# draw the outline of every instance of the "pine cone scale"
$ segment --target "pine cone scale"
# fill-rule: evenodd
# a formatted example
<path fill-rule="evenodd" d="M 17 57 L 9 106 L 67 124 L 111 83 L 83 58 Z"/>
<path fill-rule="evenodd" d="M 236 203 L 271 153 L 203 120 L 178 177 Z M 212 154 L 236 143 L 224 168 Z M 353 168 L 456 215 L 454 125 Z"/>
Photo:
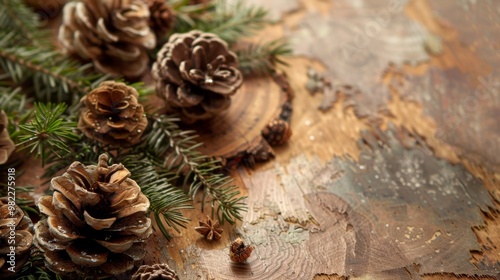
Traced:
<path fill-rule="evenodd" d="M 84 219 L 86 224 L 97 230 L 101 230 L 107 228 L 108 228 L 115 222 L 117 218 L 116 217 L 100 219 L 101 218 L 95 218 L 90 215 L 87 211 L 84 211 Z"/>
<path fill-rule="evenodd" d="M 57 271 L 60 273 L 70 273 L 75 272 L 78 270 L 78 266 L 71 260 L 70 259 L 69 255 L 64 251 L 46 251 L 45 254 L 45 263 L 47 267 L 48 268 L 53 271 Z"/>
<path fill-rule="evenodd" d="M 100 240 L 96 240 L 97 243 L 106 248 L 110 251 L 114 253 L 123 253 L 130 249 L 136 240 L 135 237 L 125 236 L 121 237 L 119 237 L 108 241 Z"/>
<path fill-rule="evenodd" d="M 97 243 L 93 242 L 83 241 L 77 240 L 66 247 L 66 252 L 74 263 L 77 265 L 87 267 L 97 267 L 103 265 L 107 260 L 109 253 L 106 249 Z"/>
<path fill-rule="evenodd" d="M 51 251 L 58 251 L 63 250 L 66 248 L 67 244 L 56 238 L 49 233 L 47 223 L 46 221 L 38 222 L 35 226 L 35 236 L 34 240 L 36 245 L 40 247 L 44 250 Z"/>
<path fill-rule="evenodd" d="M 61 214 L 65 216 L 70 222 L 74 224 L 78 227 L 83 227 L 84 223 L 81 218 L 79 214 L 80 210 L 73 206 L 70 201 L 66 199 L 63 195 L 57 192 L 53 195 L 51 202 L 55 209 L 54 209 L 59 215 Z"/>
<path fill-rule="evenodd" d="M 130 270 L 134 267 L 134 260 L 130 257 L 126 255 L 122 254 L 113 254 L 115 255 L 111 255 L 107 262 L 100 267 L 103 271 L 104 272 L 110 275 L 117 275 L 121 274 Z"/>
<path fill-rule="evenodd" d="M 62 242 L 67 242 L 78 239 L 78 238 L 82 237 L 77 233 L 77 229 L 71 225 L 70 221 L 63 216 L 57 217 L 48 217 L 47 222 L 49 229 L 50 234 Z"/>

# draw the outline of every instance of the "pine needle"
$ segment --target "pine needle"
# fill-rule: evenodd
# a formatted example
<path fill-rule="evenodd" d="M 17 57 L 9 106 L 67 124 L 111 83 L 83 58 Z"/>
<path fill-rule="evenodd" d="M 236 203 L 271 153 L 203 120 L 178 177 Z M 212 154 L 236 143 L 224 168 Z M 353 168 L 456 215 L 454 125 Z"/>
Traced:
<path fill-rule="evenodd" d="M 58 155 L 62 152 L 67 153 L 71 153 L 68 143 L 78 141 L 78 136 L 72 132 L 76 124 L 61 118 L 67 107 L 65 104 L 49 104 L 35 103 L 35 113 L 34 117 L 29 123 L 19 125 L 20 133 L 17 138 L 16 145 L 21 150 L 28 150 L 37 157 L 41 157 L 42 165 L 46 164 L 48 156 L 52 154 Z"/>
<path fill-rule="evenodd" d="M 182 12 L 178 13 L 178 17 L 182 20 L 177 24 L 175 32 L 183 33 L 195 29 L 216 34 L 222 39 L 231 45 L 243 37 L 251 35 L 256 31 L 261 29 L 269 22 L 267 18 L 267 11 L 263 8 L 245 4 L 240 0 L 233 4 L 227 4 L 225 0 L 214 1 L 213 9 L 208 13 L 201 14 L 197 17 L 184 17 Z"/>
<path fill-rule="evenodd" d="M 281 57 L 289 55 L 293 52 L 286 41 L 279 39 L 261 44 L 249 44 L 246 48 L 237 50 L 236 52 L 238 56 L 240 70 L 246 75 L 253 74 L 271 74 L 278 64 L 285 65 L 289 65 Z"/>
<path fill-rule="evenodd" d="M 169 169 L 177 170 L 177 174 L 181 175 L 186 172 L 185 179 L 186 183 L 189 187 L 189 194 L 194 200 L 198 193 L 202 192 L 201 211 L 209 201 L 212 209 L 212 216 L 216 215 L 221 222 L 227 221 L 232 224 L 237 220 L 243 219 L 241 213 L 246 210 L 246 206 L 240 193 L 236 186 L 231 184 L 232 180 L 227 176 L 221 173 L 222 168 L 220 162 L 200 153 L 197 149 L 201 144 L 195 141 L 197 135 L 192 131 L 184 131 L 179 128 L 177 124 L 177 119 L 171 117 L 161 116 L 156 116 L 152 128 L 153 132 L 147 142 L 152 147 L 162 154 L 167 154 L 163 164 Z"/>

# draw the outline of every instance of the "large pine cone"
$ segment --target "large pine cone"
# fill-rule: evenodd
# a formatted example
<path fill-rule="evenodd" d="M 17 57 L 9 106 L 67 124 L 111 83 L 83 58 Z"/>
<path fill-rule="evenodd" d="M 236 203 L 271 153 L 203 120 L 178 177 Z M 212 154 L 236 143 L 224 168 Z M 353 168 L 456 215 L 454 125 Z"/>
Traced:
<path fill-rule="evenodd" d="M 147 126 L 148 121 L 144 113 L 144 108 L 138 101 L 138 93 L 134 88 L 118 82 L 111 81 L 107 81 L 102 83 L 95 89 L 83 97 L 81 101 L 84 107 L 80 114 L 78 128 L 88 137 L 98 141 L 106 145 L 110 145 L 126 147 L 138 143 Z"/>
<path fill-rule="evenodd" d="M 159 42 L 162 37 L 163 37 L 170 31 L 174 28 L 174 20 L 175 18 L 174 13 L 170 6 L 166 0 L 145 0 L 149 7 L 150 13 L 150 27 L 155 33 Z"/>
<path fill-rule="evenodd" d="M 7 163 L 8 159 L 15 149 L 15 145 L 11 139 L 7 129 L 8 121 L 7 117 L 4 111 L 0 110 L 0 165 L 3 164 Z"/>
<path fill-rule="evenodd" d="M 77 55 L 86 60 L 91 60 L 99 71 L 115 75 L 123 75 L 129 78 L 139 77 L 148 67 L 149 60 L 147 50 L 156 47 L 156 36 L 149 26 L 150 16 L 148 5 L 142 0 L 84 0 L 77 2 L 70 2 L 65 5 L 63 12 L 63 23 L 59 30 L 59 40 L 68 53 Z"/>
<path fill-rule="evenodd" d="M 46 266 L 54 272 L 71 277 L 82 275 L 93 278 L 107 277 L 120 274 L 131 270 L 136 262 L 142 259 L 145 254 L 145 242 L 152 232 L 151 221 L 146 214 L 150 205 L 149 201 L 135 181 L 129 178 L 130 172 L 121 164 L 107 165 L 108 156 L 104 154 L 99 157 L 98 165 L 85 166 L 79 162 L 74 162 L 63 175 L 52 179 L 50 184 L 53 195 L 41 197 L 37 204 L 41 212 L 49 217 L 35 224 L 35 243 L 44 253 Z"/>
<path fill-rule="evenodd" d="M 0 279 L 7 279 L 13 277 L 12 266 L 17 273 L 19 270 L 29 258 L 31 246 L 33 242 L 33 225 L 31 220 L 14 202 L 10 197 L 2 197 L 0 200 Z M 14 254 L 11 253 L 12 245 L 14 248 Z M 13 235 L 13 239 L 9 237 Z M 15 258 L 11 258 L 13 254 Z"/>
<path fill-rule="evenodd" d="M 173 34 L 158 54 L 157 61 L 153 66 L 152 73 L 156 81 L 157 94 L 166 100 L 168 109 L 179 112 L 185 122 L 193 122 L 197 120 L 210 118 L 228 108 L 230 104 L 230 96 L 236 93 L 237 89 L 242 85 L 243 78 L 238 68 L 237 56 L 229 50 L 227 44 L 214 34 L 199 31 L 195 30 L 184 34 Z"/>
<path fill-rule="evenodd" d="M 166 264 L 156 264 L 152 265 L 142 265 L 132 276 L 131 280 L 179 280 L 179 278 L 175 272 Z"/>

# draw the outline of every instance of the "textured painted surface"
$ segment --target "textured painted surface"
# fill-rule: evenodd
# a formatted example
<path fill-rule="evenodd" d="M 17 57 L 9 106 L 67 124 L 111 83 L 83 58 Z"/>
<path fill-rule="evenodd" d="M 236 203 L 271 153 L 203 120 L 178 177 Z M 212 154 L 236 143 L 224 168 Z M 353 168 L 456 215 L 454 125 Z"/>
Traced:
<path fill-rule="evenodd" d="M 481 77 L 477 80 L 457 69 L 443 70 L 433 69 L 420 76 L 410 76 L 404 87 L 399 90 L 403 98 L 415 101 L 423 105 L 424 111 L 436 121 L 439 129 L 436 136 L 457 148 L 459 154 L 478 162 L 486 162 L 489 167 L 494 170 L 500 170 L 500 157 L 496 151 L 500 151 L 500 78 L 492 74 L 485 77 Z"/>
<path fill-rule="evenodd" d="M 334 1 L 333 6 L 326 16 L 319 13 L 307 14 L 299 24 L 297 29 L 290 29 L 289 37 L 293 45 L 295 53 L 319 60 L 327 67 L 326 74 L 333 84 L 333 90 L 321 106 L 326 107 L 331 103 L 336 101 L 338 92 L 343 92 L 347 99 L 347 105 L 356 107 L 355 111 L 359 117 L 374 117 L 379 112 L 384 110 L 389 97 L 388 90 L 380 84 L 385 70 L 390 64 L 400 65 L 407 63 L 415 65 L 428 59 L 424 44 L 428 32 L 422 26 L 408 17 L 404 13 L 407 1 L 390 1 Z M 354 89 L 346 91 L 340 85 L 348 85 Z"/>
<path fill-rule="evenodd" d="M 365 133 L 359 143 L 361 153 L 359 161 L 336 157 L 325 165 L 316 158 L 310 159 L 304 156 L 298 156 L 285 166 L 276 164 L 274 169 L 252 172 L 240 171 L 243 182 L 248 188 L 248 202 L 249 210 L 240 228 L 233 234 L 241 236 L 256 248 L 247 264 L 220 263 L 220 259 L 227 258 L 228 248 L 207 250 L 194 245 L 188 248 L 187 254 L 196 258 L 197 273 L 213 276 L 217 279 L 231 279 L 235 274 L 240 279 L 311 279 L 317 274 L 346 276 L 363 279 L 401 279 L 406 277 L 416 279 L 432 273 L 448 273 L 500 277 L 499 265 L 483 263 L 476 267 L 470 261 L 472 252 L 481 250 L 472 228 L 483 226 L 483 215 L 481 211 L 488 212 L 493 203 L 484 185 L 461 166 L 437 159 L 421 140 L 406 132 L 392 129 L 377 136 L 371 133 Z"/>

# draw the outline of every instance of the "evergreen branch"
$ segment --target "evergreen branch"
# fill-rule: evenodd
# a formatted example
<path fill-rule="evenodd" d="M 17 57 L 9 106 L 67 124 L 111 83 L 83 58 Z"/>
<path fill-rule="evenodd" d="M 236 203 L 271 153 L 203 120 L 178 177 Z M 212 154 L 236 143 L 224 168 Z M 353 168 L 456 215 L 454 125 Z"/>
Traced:
<path fill-rule="evenodd" d="M 26 106 L 29 101 L 25 95 L 21 94 L 21 88 L 17 88 L 13 90 L 10 88 L 0 87 L 0 110 L 4 111 L 8 117 L 9 121 L 8 130 L 10 135 L 14 135 L 18 129 L 18 124 L 23 123 L 31 116 L 32 112 L 31 110 L 27 110 Z"/>
<path fill-rule="evenodd" d="M 265 24 L 269 22 L 266 18 L 268 13 L 264 8 L 246 5 L 240 0 L 233 5 L 227 4 L 225 0 L 220 0 L 215 2 L 214 9 L 209 13 L 205 13 L 196 18 L 191 17 L 187 20 L 180 22 L 175 31 L 180 33 L 195 29 L 216 34 L 222 39 L 231 45 L 238 41 L 240 38 L 254 34 L 254 32 L 263 28 Z M 182 13 L 178 13 L 178 18 L 185 18 Z"/>
<path fill-rule="evenodd" d="M 219 162 L 201 154 L 196 148 L 202 145 L 194 140 L 197 136 L 193 131 L 182 131 L 178 126 L 175 118 L 171 118 L 164 116 L 155 118 L 152 127 L 153 135 L 148 140 L 148 144 L 159 152 L 167 154 L 163 164 L 173 170 L 177 170 L 177 173 L 186 172 L 185 182 L 192 181 L 189 185 L 189 193 L 194 199 L 200 190 L 203 190 L 201 204 L 201 209 L 203 210 L 206 202 L 209 201 L 212 208 L 212 217 L 215 213 L 221 222 L 227 221 L 232 224 L 235 223 L 235 219 L 242 220 L 241 212 L 245 211 L 246 207 L 243 201 L 246 197 L 240 197 L 240 193 L 237 189 L 237 186 L 231 185 L 231 181 L 229 177 L 220 173 L 222 169 Z"/>
<path fill-rule="evenodd" d="M 289 55 L 293 52 L 292 51 L 288 44 L 282 40 L 278 39 L 262 44 L 249 44 L 248 47 L 236 51 L 238 58 L 240 70 L 246 75 L 253 74 L 268 74 L 272 73 L 278 64 L 285 65 L 289 65 L 281 57 Z"/>
<path fill-rule="evenodd" d="M 32 79 L 32 85 L 35 92 L 36 100 L 44 102 L 54 102 L 58 103 L 65 102 L 72 104 L 76 103 L 80 98 L 84 94 L 94 85 L 99 83 L 108 78 L 107 76 L 96 74 L 87 74 L 92 67 L 89 63 L 81 66 L 77 63 L 63 56 L 58 52 L 42 48 L 38 48 L 27 46 L 19 46 L 8 48 L 4 48 L 13 36 L 10 32 L 0 42 L 0 65 L 8 76 L 17 84 L 21 84 Z M 4 35 L 1 31 L 0 36 Z"/>
<path fill-rule="evenodd" d="M 188 218 L 184 217 L 181 211 L 187 209 L 192 209 L 189 197 L 185 195 L 182 190 L 173 186 L 170 182 L 176 178 L 175 173 L 170 172 L 163 166 L 159 162 L 154 159 L 155 155 L 148 155 L 141 153 L 135 154 L 127 154 L 122 162 L 131 173 L 131 178 L 135 180 L 141 188 L 142 192 L 147 196 L 150 202 L 150 209 L 154 212 L 153 216 L 159 229 L 168 240 L 172 239 L 165 226 L 165 224 L 172 228 L 178 232 L 180 231 L 179 227 L 184 227 L 189 220 Z"/>
<path fill-rule="evenodd" d="M 38 39 L 39 37 L 35 37 L 37 33 L 37 30 L 40 24 L 37 15 L 29 8 L 25 6 L 24 1 L 0 0 L 0 25 L 2 28 L 2 30 L 8 30 L 20 36 L 19 40 L 23 39 L 27 41 L 36 46 L 39 46 Z"/>
<path fill-rule="evenodd" d="M 19 126 L 21 130 L 17 138 L 16 145 L 22 150 L 26 149 L 36 157 L 40 156 L 42 160 L 42 165 L 44 166 L 50 154 L 54 154 L 60 157 L 59 153 L 71 153 L 69 143 L 78 141 L 78 136 L 72 132 L 76 124 L 61 118 L 67 107 L 64 103 L 55 105 L 50 103 L 46 104 L 39 103 L 35 103 L 35 113 L 34 117 L 29 123 L 20 125 Z"/>

